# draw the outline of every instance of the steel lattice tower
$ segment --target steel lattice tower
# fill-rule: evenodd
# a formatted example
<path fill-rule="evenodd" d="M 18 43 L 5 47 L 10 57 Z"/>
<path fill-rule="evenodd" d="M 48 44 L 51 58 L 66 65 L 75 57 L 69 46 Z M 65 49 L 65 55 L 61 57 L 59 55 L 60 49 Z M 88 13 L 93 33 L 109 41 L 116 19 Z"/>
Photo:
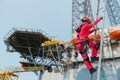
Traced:
<path fill-rule="evenodd" d="M 107 0 L 106 5 L 107 12 L 109 19 L 111 25 L 116 25 L 120 24 L 120 7 L 117 1 L 118 0 Z"/>
<path fill-rule="evenodd" d="M 91 4 L 90 0 L 72 0 L 72 38 L 74 36 L 75 32 L 75 28 L 81 23 L 81 19 L 85 16 L 90 17 L 92 21 L 93 19 L 91 5 Z"/>

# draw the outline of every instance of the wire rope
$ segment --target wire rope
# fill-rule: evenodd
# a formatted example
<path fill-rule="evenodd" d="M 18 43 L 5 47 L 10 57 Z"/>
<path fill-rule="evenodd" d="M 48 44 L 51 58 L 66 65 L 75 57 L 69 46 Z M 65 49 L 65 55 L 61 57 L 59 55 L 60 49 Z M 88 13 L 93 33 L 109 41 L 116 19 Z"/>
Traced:
<path fill-rule="evenodd" d="M 96 20 L 98 18 L 99 12 L 100 0 L 98 0 L 97 9 L 96 16 Z M 96 40 L 96 36 L 97 32 L 95 29 L 94 38 L 94 42 Z M 93 28 L 97 28 L 97 24 L 96 26 Z"/>
<path fill-rule="evenodd" d="M 106 0 L 103 0 L 104 4 L 103 7 L 104 5 L 103 18 L 104 18 L 103 21 L 101 34 L 100 47 L 100 51 L 99 58 L 98 67 L 97 80 L 100 80 L 100 74 L 101 70 L 100 72 L 101 68 L 101 64 L 102 60 L 101 62 L 103 50 L 103 37 L 104 33 L 102 32 L 104 32 L 105 20 L 106 7 Z"/>

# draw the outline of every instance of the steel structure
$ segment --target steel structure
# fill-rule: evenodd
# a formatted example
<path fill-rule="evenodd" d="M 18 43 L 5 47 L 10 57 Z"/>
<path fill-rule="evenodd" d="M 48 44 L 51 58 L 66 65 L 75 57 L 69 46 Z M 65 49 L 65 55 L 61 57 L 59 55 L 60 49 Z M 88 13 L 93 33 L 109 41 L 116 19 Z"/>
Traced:
<path fill-rule="evenodd" d="M 1 72 L 0 75 L 0 80 L 14 80 L 12 79 L 17 80 L 18 80 L 18 75 L 8 71 L 4 71 L 6 72 Z"/>
<path fill-rule="evenodd" d="M 119 15 L 120 11 L 120 7 L 118 2 L 116 1 L 118 0 L 106 0 L 106 6 L 107 12 L 109 19 L 111 25 L 116 25 L 120 24 L 120 13 Z"/>
<path fill-rule="evenodd" d="M 49 37 L 51 36 L 46 35 L 42 30 L 24 29 L 19 29 L 13 28 L 5 37 L 4 41 L 7 47 L 7 51 L 10 52 L 17 52 L 21 54 L 20 58 L 22 58 L 26 61 L 20 61 L 20 62 L 22 65 L 22 67 L 42 67 L 40 70 L 36 70 L 38 71 L 40 71 L 40 75 L 39 80 L 43 79 L 42 78 L 42 76 L 45 70 L 48 70 L 48 72 L 56 71 L 60 72 L 64 71 L 66 64 L 67 57 L 65 59 L 63 55 L 63 54 L 67 56 L 66 54 L 66 50 L 68 52 L 70 52 L 68 48 L 65 48 L 64 42 L 62 41 L 57 40 L 53 40 Z M 34 70 L 36 74 L 38 74 L 34 69 L 32 70 Z M 68 55 L 70 55 L 69 53 Z"/>
<path fill-rule="evenodd" d="M 90 0 L 72 0 L 72 38 L 74 36 L 75 32 L 75 28 L 80 25 L 81 21 L 81 19 L 85 16 L 92 18 L 90 19 L 93 20 L 93 16 L 92 11 L 91 4 Z"/>
<path fill-rule="evenodd" d="M 43 70 L 44 68 L 45 67 L 41 66 L 36 67 L 38 66 L 26 67 L 16 67 L 13 66 L 9 67 L 1 67 L 0 70 L 0 80 L 18 80 L 19 75 L 15 74 L 21 72 L 28 72 L 33 71 L 34 72 Z"/>

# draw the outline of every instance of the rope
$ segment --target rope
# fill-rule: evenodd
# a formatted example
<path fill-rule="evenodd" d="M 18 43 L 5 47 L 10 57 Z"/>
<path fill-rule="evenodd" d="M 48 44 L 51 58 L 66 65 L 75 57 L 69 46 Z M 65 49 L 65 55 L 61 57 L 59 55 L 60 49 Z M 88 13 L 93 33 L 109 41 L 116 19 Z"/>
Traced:
<path fill-rule="evenodd" d="M 93 13 L 89 14 L 91 15 L 91 20 L 94 21 Z M 93 6 L 90 5 L 90 9 L 92 13 L 93 11 L 91 7 Z M 89 0 L 90 2 L 90 4 L 91 4 L 91 0 Z"/>
<path fill-rule="evenodd" d="M 103 50 L 103 37 L 104 33 L 102 32 L 104 32 L 105 20 L 106 7 L 106 0 L 103 0 L 104 4 L 103 6 L 104 6 L 103 18 L 104 17 L 103 21 L 104 19 L 103 23 L 102 28 L 103 26 L 101 33 L 101 37 L 100 46 L 101 44 L 100 49 L 99 60 L 98 67 L 97 80 L 100 80 L 100 76 L 101 64 L 102 60 L 101 62 Z"/>
<path fill-rule="evenodd" d="M 99 12 L 100 0 L 98 0 L 98 4 L 97 9 L 96 18 L 98 18 Z"/>
<path fill-rule="evenodd" d="M 98 0 L 97 8 L 96 19 L 98 18 L 99 12 L 100 0 Z M 94 38 L 94 42 L 96 39 L 96 35 L 97 31 L 95 29 Z M 97 28 L 97 24 L 96 26 L 93 28 Z"/>

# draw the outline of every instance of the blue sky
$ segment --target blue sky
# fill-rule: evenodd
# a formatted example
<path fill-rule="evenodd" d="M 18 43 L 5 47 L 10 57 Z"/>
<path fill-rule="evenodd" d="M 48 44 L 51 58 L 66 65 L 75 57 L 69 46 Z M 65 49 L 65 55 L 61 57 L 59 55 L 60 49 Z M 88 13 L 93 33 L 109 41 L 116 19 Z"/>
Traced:
<path fill-rule="evenodd" d="M 21 56 L 17 53 L 8 53 L 6 50 L 6 46 L 4 43 L 4 37 L 13 27 L 20 28 L 40 29 L 41 29 L 47 33 L 52 36 L 57 36 L 56 38 L 58 39 L 67 41 L 71 39 L 71 35 L 72 17 L 72 0 L 0 0 L 0 33 L 1 31 L 0 40 L 0 46 L 1 44 L 0 51 L 0 67 L 1 67 L 20 66 L 19 62 L 20 60 L 19 56 Z M 18 80 L 37 80 L 37 75 L 36 77 L 34 73 L 20 73 L 19 78 Z M 93 4 L 93 6 L 95 5 L 96 7 L 96 4 Z M 109 24 L 108 21 L 107 23 Z M 94 8 L 93 10 L 95 10 Z M 102 16 L 101 14 L 100 16 Z"/>

